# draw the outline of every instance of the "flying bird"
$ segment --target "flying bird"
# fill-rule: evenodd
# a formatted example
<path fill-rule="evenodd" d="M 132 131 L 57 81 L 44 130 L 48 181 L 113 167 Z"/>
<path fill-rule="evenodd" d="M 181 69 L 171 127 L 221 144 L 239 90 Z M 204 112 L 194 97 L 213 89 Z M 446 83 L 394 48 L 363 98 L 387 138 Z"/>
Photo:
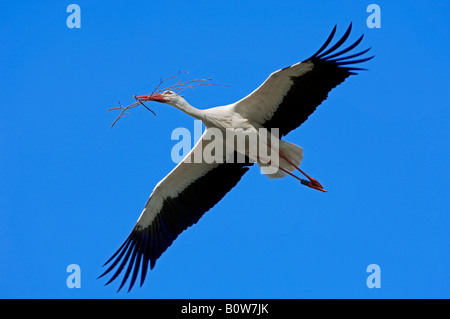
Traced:
<path fill-rule="evenodd" d="M 163 253 L 183 231 L 194 224 L 235 186 L 254 163 L 246 154 L 245 161 L 220 162 L 192 161 L 195 151 L 202 150 L 211 140 L 207 135 L 214 128 L 221 130 L 241 128 L 257 131 L 262 128 L 279 130 L 279 145 L 277 151 L 280 158 L 277 173 L 267 176 L 271 178 L 278 178 L 290 175 L 300 180 L 301 184 L 321 191 L 325 191 L 319 182 L 302 171 L 299 167 L 303 154 L 301 147 L 281 140 L 287 134 L 301 125 L 327 97 L 329 92 L 351 75 L 355 75 L 359 70 L 366 70 L 353 65 L 370 60 L 374 56 L 362 57 L 370 48 L 356 53 L 352 51 L 363 40 L 363 35 L 346 48 L 340 49 L 348 38 L 352 28 L 351 23 L 343 36 L 335 44 L 331 45 L 336 32 L 336 25 L 320 49 L 309 58 L 301 62 L 274 72 L 252 93 L 233 104 L 201 110 L 192 106 L 179 94 L 169 90 L 159 94 L 135 96 L 137 101 L 154 101 L 170 105 L 203 122 L 206 128 L 202 137 L 180 163 L 156 185 L 147 202 L 131 233 L 118 250 L 104 265 L 110 265 L 99 278 L 115 270 L 107 283 L 111 283 L 125 270 L 119 291 L 130 278 L 129 292 L 134 285 L 140 269 L 140 286 L 144 283 L 149 266 L 152 270 L 157 260 Z M 308 179 L 300 178 L 293 174 L 296 169 Z M 260 158 L 255 158 L 260 167 L 264 166 Z M 237 156 L 234 150 L 233 158 Z"/>

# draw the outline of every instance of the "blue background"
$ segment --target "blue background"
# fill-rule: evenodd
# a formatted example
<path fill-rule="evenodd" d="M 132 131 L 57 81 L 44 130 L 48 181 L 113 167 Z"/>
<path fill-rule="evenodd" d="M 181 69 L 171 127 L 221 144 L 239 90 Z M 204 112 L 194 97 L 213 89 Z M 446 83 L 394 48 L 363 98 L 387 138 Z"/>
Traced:
<path fill-rule="evenodd" d="M 76 1 L 81 9 L 81 30 L 66 27 L 68 1 L 15 1 L 3 1 L 0 10 L 0 90 L 1 94 L 0 141 L 0 298 L 450 298 L 449 217 L 449 44 L 448 1 L 377 1 L 381 8 L 381 29 L 369 29 L 366 25 L 368 2 L 360 1 L 169 1 Z M 352 21 L 354 28 L 350 41 L 365 33 L 361 49 L 371 46 L 376 58 L 364 65 L 370 70 L 350 78 L 335 90 L 302 127 L 288 135 L 287 140 L 303 146 L 305 156 L 301 167 L 319 180 L 329 192 L 325 194 L 302 186 L 295 179 L 268 180 L 254 167 L 226 197 L 194 226 L 183 233 L 158 261 L 143 287 L 117 293 L 118 283 L 103 287 L 106 280 L 98 279 L 103 264 L 128 236 L 156 183 L 174 167 L 170 154 L 175 142 L 169 138 L 176 127 L 194 128 L 192 118 L 169 106 L 152 104 L 157 117 L 138 107 L 110 129 L 117 114 L 106 109 L 133 101 L 133 94 L 149 94 L 160 80 L 184 69 L 191 72 L 180 79 L 210 78 L 227 87 L 202 87 L 185 92 L 186 99 L 194 106 L 205 108 L 235 102 L 255 89 L 272 72 L 307 58 L 320 47 L 336 23 L 340 36 Z M 375 263 L 381 267 L 381 289 L 368 289 L 366 266 Z M 78 264 L 81 269 L 81 288 L 68 289 L 66 284 L 68 264 Z"/>

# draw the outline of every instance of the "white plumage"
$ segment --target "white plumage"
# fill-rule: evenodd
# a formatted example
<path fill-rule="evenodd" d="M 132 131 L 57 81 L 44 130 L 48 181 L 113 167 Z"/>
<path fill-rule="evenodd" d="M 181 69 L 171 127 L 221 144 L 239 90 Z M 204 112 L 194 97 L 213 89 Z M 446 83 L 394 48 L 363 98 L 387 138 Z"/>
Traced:
<path fill-rule="evenodd" d="M 364 69 L 352 67 L 350 65 L 367 61 L 373 57 L 353 60 L 370 49 L 350 55 L 344 56 L 361 42 L 362 36 L 355 42 L 346 48 L 336 52 L 347 39 L 351 30 L 351 24 L 342 38 L 328 49 L 336 31 L 335 27 L 323 46 L 312 56 L 304 61 L 272 73 L 264 83 L 249 95 L 234 104 L 202 110 L 194 108 L 179 95 L 168 90 L 162 94 L 155 94 L 136 97 L 139 101 L 155 101 L 171 105 L 204 123 L 206 127 L 206 131 L 187 156 L 162 180 L 156 185 L 132 232 L 120 248 L 107 262 L 111 264 L 100 277 L 116 269 L 108 284 L 114 280 L 126 268 L 119 290 L 122 288 L 131 274 L 129 290 L 133 286 L 141 269 L 140 285 L 144 283 L 149 265 L 153 268 L 158 258 L 186 228 L 194 224 L 228 192 L 235 186 L 253 163 L 247 156 L 243 163 L 195 162 L 193 156 L 198 150 L 202 151 L 211 141 L 209 135 L 215 128 L 220 130 L 235 129 L 251 130 L 257 133 L 259 128 L 279 129 L 280 139 L 294 129 L 301 125 L 327 97 L 328 93 L 356 71 Z M 276 178 L 283 177 L 289 174 L 300 180 L 302 184 L 318 190 L 325 191 L 317 181 L 307 175 L 298 167 L 303 157 L 303 152 L 300 146 L 279 140 L 279 172 L 268 177 Z M 291 173 L 297 169 L 309 179 L 299 179 Z M 237 157 L 236 149 L 224 154 L 224 159 L 228 156 Z"/>

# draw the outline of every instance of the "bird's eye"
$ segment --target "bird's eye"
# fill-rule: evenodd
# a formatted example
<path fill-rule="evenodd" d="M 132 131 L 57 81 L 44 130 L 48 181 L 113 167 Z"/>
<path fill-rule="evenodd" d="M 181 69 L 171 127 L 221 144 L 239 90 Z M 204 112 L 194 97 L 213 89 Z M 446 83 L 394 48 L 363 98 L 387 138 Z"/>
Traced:
<path fill-rule="evenodd" d="M 166 91 L 162 94 L 168 95 L 174 93 L 171 91 Z"/>

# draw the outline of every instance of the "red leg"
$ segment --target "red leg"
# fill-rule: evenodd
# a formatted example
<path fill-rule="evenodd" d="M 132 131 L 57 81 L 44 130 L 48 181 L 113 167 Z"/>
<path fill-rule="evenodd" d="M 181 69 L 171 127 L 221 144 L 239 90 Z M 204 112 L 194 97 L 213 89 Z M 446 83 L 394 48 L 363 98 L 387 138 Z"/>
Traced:
<path fill-rule="evenodd" d="M 302 170 L 296 165 L 280 151 L 279 153 L 281 157 L 294 167 L 307 178 L 308 178 L 309 181 L 307 181 L 303 179 L 301 179 L 302 184 L 307 186 L 321 191 L 326 192 L 326 190 L 324 190 L 322 186 L 315 178 L 311 177 Z"/>
<path fill-rule="evenodd" d="M 309 181 L 304 179 L 302 179 L 295 175 L 289 171 L 279 166 L 278 168 L 287 174 L 295 178 L 301 182 L 302 184 L 314 189 L 319 190 L 323 192 L 328 192 L 320 185 L 321 184 L 314 179 L 315 178 L 310 177 L 302 171 L 295 165 L 292 163 L 287 159 L 286 159 L 290 164 L 296 168 L 304 175 L 309 179 Z"/>

